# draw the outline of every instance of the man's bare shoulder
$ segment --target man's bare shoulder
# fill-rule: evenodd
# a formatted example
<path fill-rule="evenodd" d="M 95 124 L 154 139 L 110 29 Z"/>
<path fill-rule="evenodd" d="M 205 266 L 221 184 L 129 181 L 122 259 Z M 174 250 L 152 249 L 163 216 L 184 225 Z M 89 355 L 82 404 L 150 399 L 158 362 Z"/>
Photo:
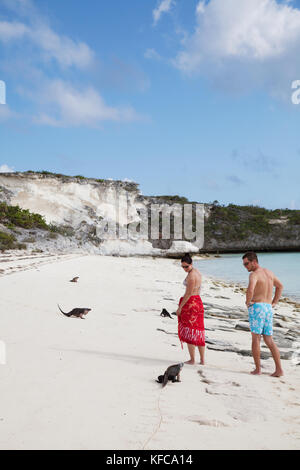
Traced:
<path fill-rule="evenodd" d="M 274 279 L 275 276 L 273 272 L 270 270 L 266 268 L 261 268 L 266 275 L 271 278 Z"/>
<path fill-rule="evenodd" d="M 259 277 L 256 272 L 251 272 L 249 275 L 249 288 L 250 286 L 254 287 L 254 286 L 257 282 L 259 278 Z"/>
<path fill-rule="evenodd" d="M 256 270 L 254 273 L 254 271 L 249 274 L 249 279 L 252 280 L 258 277 L 258 274 Z"/>

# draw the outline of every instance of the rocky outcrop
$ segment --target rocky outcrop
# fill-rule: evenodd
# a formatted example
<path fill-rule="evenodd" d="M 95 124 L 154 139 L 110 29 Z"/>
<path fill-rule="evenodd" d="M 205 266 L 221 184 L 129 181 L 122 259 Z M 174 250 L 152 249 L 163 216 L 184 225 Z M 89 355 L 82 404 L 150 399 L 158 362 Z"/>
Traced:
<path fill-rule="evenodd" d="M 268 210 L 260 207 L 250 206 L 238 206 L 231 204 L 228 206 L 221 206 L 217 204 L 206 205 L 205 226 L 205 243 L 203 249 L 207 252 L 243 252 L 251 250 L 256 251 L 298 251 L 300 248 L 300 210 Z"/>
<path fill-rule="evenodd" d="M 0 173 L 0 201 L 42 215 L 48 224 L 55 225 L 60 229 L 56 235 L 46 233 L 42 230 L 28 231 L 15 230 L 15 235 L 21 243 L 31 238 L 31 247 L 38 250 L 71 252 L 80 251 L 104 255 L 179 256 L 186 252 L 198 253 L 199 249 L 196 245 L 183 240 L 163 239 L 160 230 L 157 237 L 151 235 L 150 219 L 153 206 L 157 215 L 161 210 L 169 210 L 170 202 L 164 202 L 159 198 L 149 198 L 142 196 L 136 183 L 124 181 L 102 180 L 97 179 L 50 174 L 46 172 L 38 173 L 29 172 L 25 173 Z M 147 233 L 142 233 L 140 227 L 145 221 L 147 226 Z"/>
<path fill-rule="evenodd" d="M 41 230 L 29 231 L 15 231 L 16 243 L 31 243 L 32 248 L 37 250 L 69 252 L 80 251 L 105 255 L 115 255 L 128 256 L 132 255 L 178 257 L 187 252 L 195 253 L 204 252 L 242 252 L 250 249 L 255 251 L 300 250 L 300 211 L 269 211 L 265 209 L 248 206 L 242 207 L 231 205 L 227 207 L 220 206 L 216 200 L 214 204 L 202 204 L 203 212 L 203 239 L 188 237 L 182 230 L 180 237 L 174 235 L 175 227 L 174 220 L 180 220 L 184 205 L 188 204 L 194 210 L 190 223 L 192 231 L 197 225 L 195 211 L 197 203 L 190 203 L 187 199 L 176 196 L 152 197 L 141 195 L 138 184 L 133 182 L 93 179 L 80 176 L 73 177 L 45 172 L 28 172 L 24 173 L 0 173 L 0 201 L 42 215 L 47 223 L 59 227 L 56 235 L 46 233 Z M 162 212 L 169 225 L 171 235 L 165 236 L 165 228 L 160 219 Z M 153 232 L 153 219 L 157 224 L 157 230 Z M 7 227 L 0 227 L 0 231 L 6 231 Z"/>

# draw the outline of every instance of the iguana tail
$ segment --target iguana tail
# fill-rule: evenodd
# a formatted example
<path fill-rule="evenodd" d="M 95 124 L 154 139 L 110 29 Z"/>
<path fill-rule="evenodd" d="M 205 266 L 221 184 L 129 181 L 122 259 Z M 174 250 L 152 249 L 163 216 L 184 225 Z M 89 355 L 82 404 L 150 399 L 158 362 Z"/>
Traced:
<path fill-rule="evenodd" d="M 66 316 L 68 316 L 68 314 L 62 311 L 59 305 L 57 304 L 59 309 L 63 315 L 64 314 Z"/>
<path fill-rule="evenodd" d="M 167 371 L 166 371 L 163 377 L 163 383 L 162 387 L 164 388 L 168 382 L 168 375 Z"/>

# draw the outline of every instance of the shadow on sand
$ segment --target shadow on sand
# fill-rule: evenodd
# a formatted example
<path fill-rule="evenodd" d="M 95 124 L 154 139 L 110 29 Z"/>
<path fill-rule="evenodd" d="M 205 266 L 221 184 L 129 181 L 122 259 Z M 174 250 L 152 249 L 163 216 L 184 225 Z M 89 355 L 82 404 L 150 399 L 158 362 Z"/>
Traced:
<path fill-rule="evenodd" d="M 100 358 L 118 361 L 122 361 L 129 362 L 135 364 L 152 365 L 150 366 L 157 365 L 162 365 L 166 366 L 170 365 L 170 361 L 162 359 L 156 358 L 151 358 L 147 357 L 130 355 L 126 354 L 120 354 L 112 352 L 107 352 L 91 350 L 61 349 L 55 348 L 51 348 L 57 351 L 72 352 L 89 355 L 96 355 Z M 173 363 L 182 362 L 174 360 Z"/>

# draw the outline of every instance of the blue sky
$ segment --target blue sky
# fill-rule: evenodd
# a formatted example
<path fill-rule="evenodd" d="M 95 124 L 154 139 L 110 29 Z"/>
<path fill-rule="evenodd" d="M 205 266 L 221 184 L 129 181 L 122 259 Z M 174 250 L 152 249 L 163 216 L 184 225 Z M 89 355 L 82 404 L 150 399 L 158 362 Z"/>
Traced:
<path fill-rule="evenodd" d="M 41 170 L 91 177 L 135 180 L 145 195 L 178 194 L 203 203 L 218 200 L 222 203 L 255 204 L 271 208 L 284 207 L 300 209 L 299 175 L 300 171 L 300 106 L 291 103 L 292 81 L 300 79 L 300 2 L 267 0 L 110 0 L 0 0 L 0 80 L 5 81 L 7 89 L 6 105 L 0 105 L 0 168 L 18 171 Z"/>

